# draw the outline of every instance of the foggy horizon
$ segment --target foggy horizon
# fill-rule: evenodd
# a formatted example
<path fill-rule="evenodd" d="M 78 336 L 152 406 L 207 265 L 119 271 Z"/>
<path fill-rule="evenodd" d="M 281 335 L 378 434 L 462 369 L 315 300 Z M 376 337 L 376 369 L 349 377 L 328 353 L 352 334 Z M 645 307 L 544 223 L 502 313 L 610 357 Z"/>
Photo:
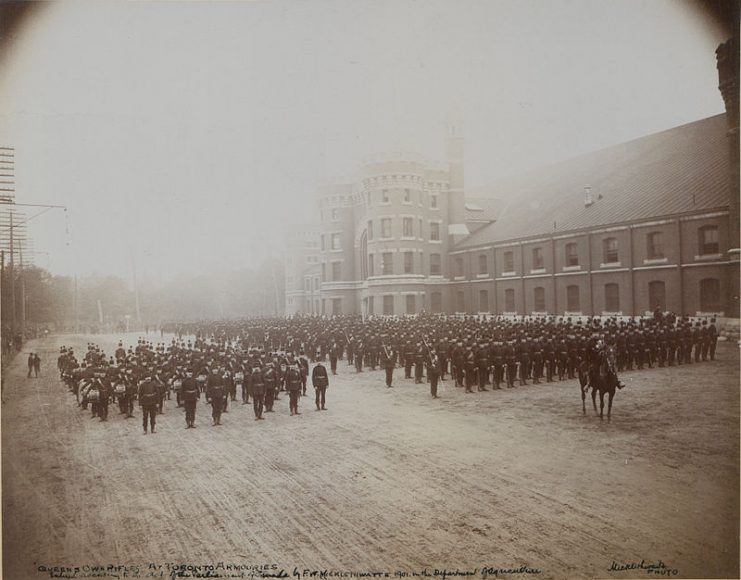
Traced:
<path fill-rule="evenodd" d="M 275 2 L 219 3 L 51 4 L 35 10 L 0 63 L 0 144 L 15 147 L 16 200 L 20 203 L 65 204 L 69 209 L 70 236 L 61 212 L 53 211 L 28 223 L 38 253 L 37 265 L 63 275 L 114 274 L 130 282 L 135 259 L 139 279 L 160 285 L 180 275 L 203 275 L 258 268 L 264 260 L 281 258 L 283 232 L 291 225 L 314 221 L 317 184 L 354 177 L 365 156 L 405 150 L 442 162 L 446 120 L 456 109 L 464 121 L 466 188 L 477 192 L 500 179 L 723 112 L 713 53 L 726 34 L 690 2 L 430 2 L 326 2 L 294 4 Z"/>

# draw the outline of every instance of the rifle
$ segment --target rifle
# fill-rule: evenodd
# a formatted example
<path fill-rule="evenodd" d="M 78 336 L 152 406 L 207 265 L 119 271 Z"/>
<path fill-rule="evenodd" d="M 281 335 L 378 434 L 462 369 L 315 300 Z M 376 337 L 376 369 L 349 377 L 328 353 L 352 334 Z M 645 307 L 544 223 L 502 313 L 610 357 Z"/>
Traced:
<path fill-rule="evenodd" d="M 428 355 L 430 359 L 431 363 L 433 358 L 432 353 L 432 352 L 424 336 L 423 338 L 423 342 L 428 351 Z M 442 369 L 440 369 L 439 378 L 440 382 L 444 382 L 444 380 L 442 377 Z"/>

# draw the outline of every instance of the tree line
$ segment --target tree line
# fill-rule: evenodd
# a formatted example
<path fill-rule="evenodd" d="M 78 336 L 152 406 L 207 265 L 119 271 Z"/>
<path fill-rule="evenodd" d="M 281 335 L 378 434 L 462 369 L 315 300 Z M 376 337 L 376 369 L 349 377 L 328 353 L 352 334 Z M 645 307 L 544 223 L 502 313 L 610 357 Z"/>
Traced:
<path fill-rule="evenodd" d="M 283 264 L 277 261 L 265 261 L 256 269 L 242 269 L 220 274 L 201 274 L 197 272 L 177 275 L 159 284 L 142 280 L 136 289 L 130 283 L 115 275 L 95 274 L 77 277 L 68 275 L 54 275 L 39 266 L 26 266 L 11 273 L 6 267 L 3 272 L 1 286 L 2 329 L 5 334 L 14 327 L 20 331 L 24 312 L 27 334 L 33 336 L 45 330 L 52 332 L 119 332 L 125 330 L 142 330 L 145 326 L 153 329 L 163 322 L 171 320 L 194 320 L 212 318 L 230 318 L 257 315 L 281 315 L 284 308 L 285 278 Z"/>

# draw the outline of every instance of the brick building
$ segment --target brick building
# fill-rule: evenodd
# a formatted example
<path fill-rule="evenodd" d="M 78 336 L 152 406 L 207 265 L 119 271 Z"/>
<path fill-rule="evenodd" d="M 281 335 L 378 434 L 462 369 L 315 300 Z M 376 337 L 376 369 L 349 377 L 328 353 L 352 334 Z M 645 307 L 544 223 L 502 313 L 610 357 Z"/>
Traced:
<path fill-rule="evenodd" d="M 449 258 L 452 270 L 450 311 L 463 312 L 578 314 L 591 315 L 636 315 L 651 312 L 655 307 L 680 313 L 738 316 L 738 296 L 734 294 L 729 251 L 739 244 L 729 238 L 731 183 L 725 115 L 719 115 L 579 157 L 497 185 L 494 193 L 515 200 L 502 210 L 496 221 L 452 247 Z"/>
<path fill-rule="evenodd" d="M 356 182 L 329 184 L 319 191 L 318 250 L 295 258 L 300 262 L 288 267 L 287 314 L 299 312 L 316 313 L 412 314 L 420 311 L 505 314 L 644 314 L 658 307 L 680 313 L 738 316 L 738 298 L 730 252 L 739 242 L 730 238 L 730 213 L 733 174 L 728 149 L 726 115 L 719 115 L 579 157 L 488 188 L 488 197 L 463 196 L 463 141 L 459 128 L 452 125 L 447 136 L 448 163 L 435 165 L 409 155 L 390 155 L 365 162 Z M 512 200 L 505 205 L 496 199 Z"/>

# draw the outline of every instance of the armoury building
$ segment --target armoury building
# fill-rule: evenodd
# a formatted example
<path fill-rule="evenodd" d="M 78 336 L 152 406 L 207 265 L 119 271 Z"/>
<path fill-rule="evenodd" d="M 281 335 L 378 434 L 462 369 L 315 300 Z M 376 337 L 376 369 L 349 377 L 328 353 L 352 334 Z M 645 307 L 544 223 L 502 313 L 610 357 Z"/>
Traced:
<path fill-rule="evenodd" d="M 451 123 L 446 134 L 446 163 L 434 164 L 411 155 L 391 154 L 366 161 L 354 182 L 329 184 L 319 190 L 320 223 L 295 228 L 286 246 L 286 314 L 331 314 L 400 315 L 428 312 L 524 315 L 644 315 L 656 309 L 692 316 L 739 318 L 738 44 L 737 38 L 718 47 L 720 86 L 727 112 L 585 155 L 498 183 L 480 192 L 464 189 L 464 145 L 461 127 Z"/>

